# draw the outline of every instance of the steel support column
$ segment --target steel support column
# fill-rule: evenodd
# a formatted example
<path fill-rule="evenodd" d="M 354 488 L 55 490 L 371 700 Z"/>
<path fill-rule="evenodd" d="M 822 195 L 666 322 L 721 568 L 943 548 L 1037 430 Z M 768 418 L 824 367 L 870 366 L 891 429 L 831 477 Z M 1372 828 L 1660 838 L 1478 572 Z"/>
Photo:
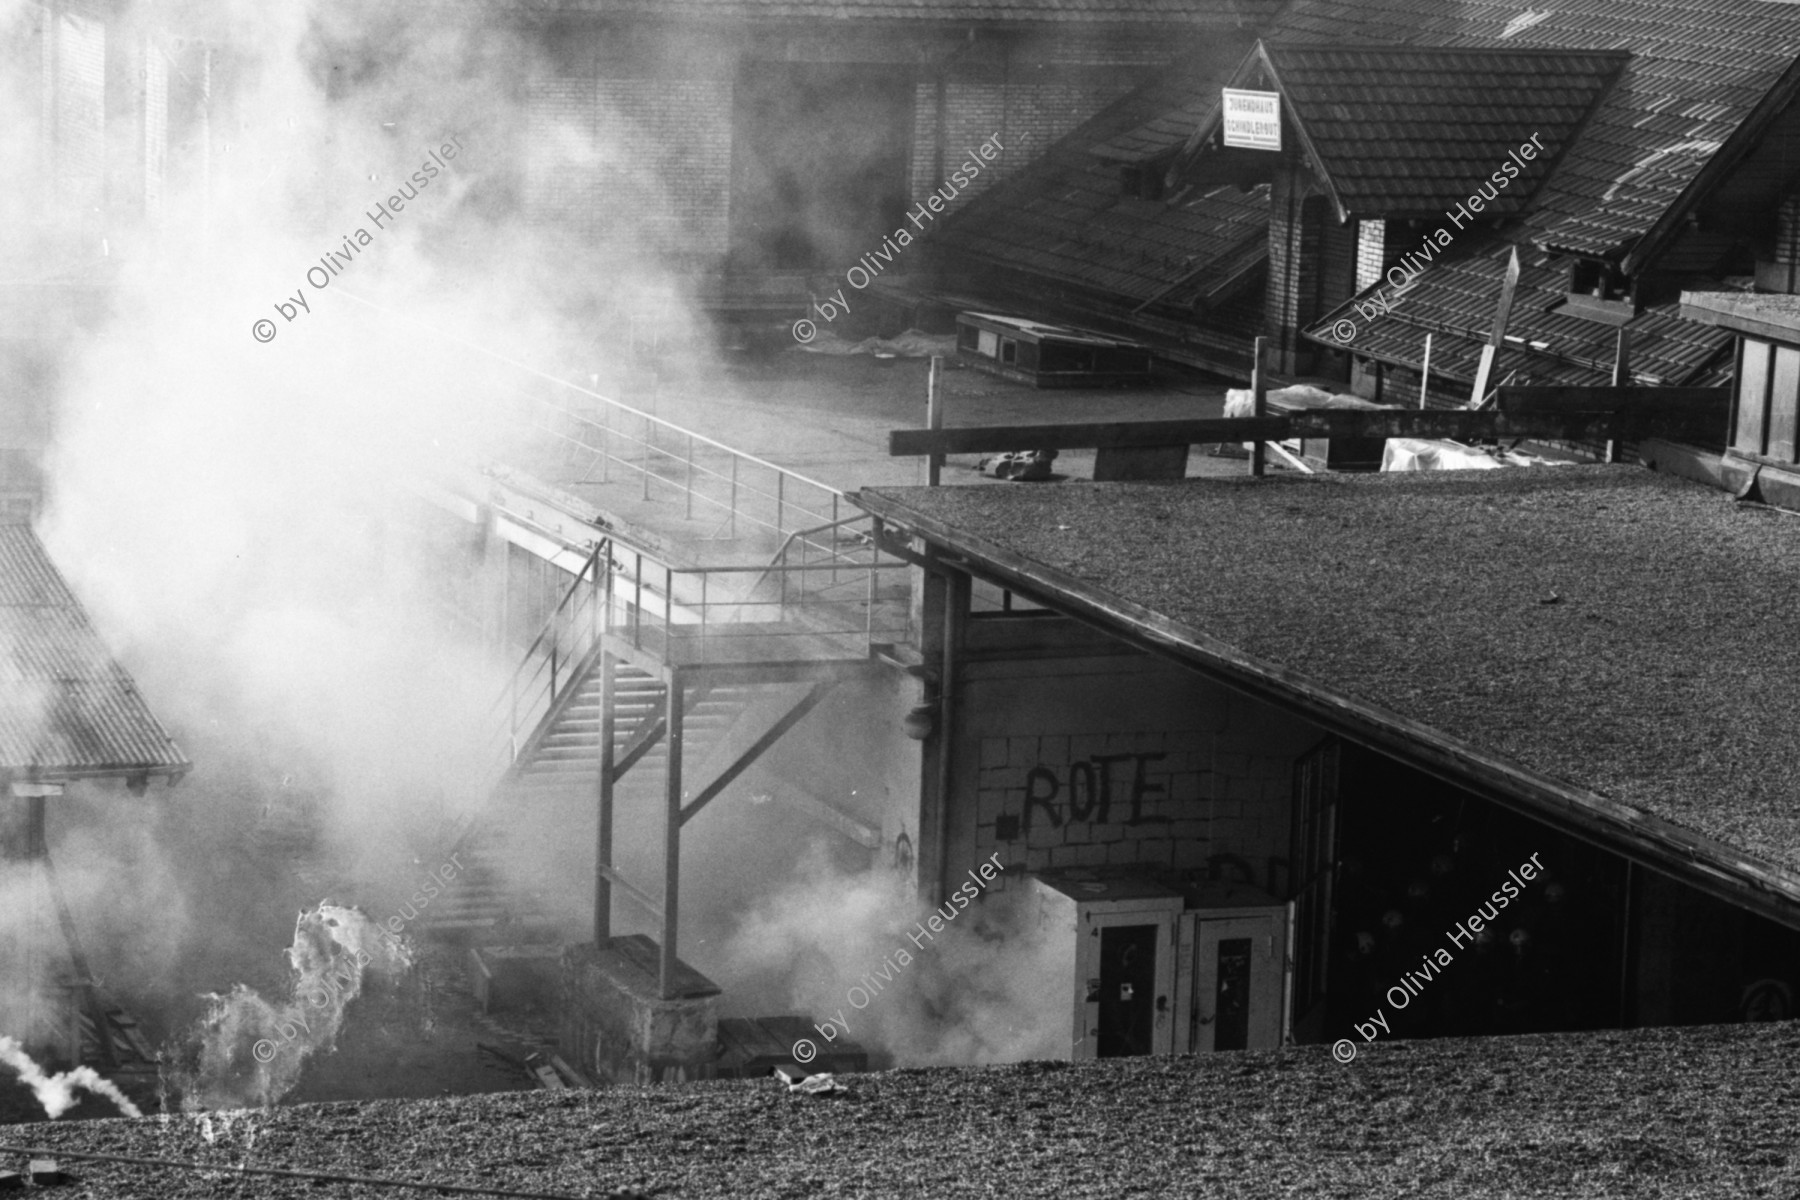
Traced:
<path fill-rule="evenodd" d="M 667 673 L 665 712 L 667 747 L 664 836 L 664 883 L 662 935 L 660 970 L 660 995 L 666 999 L 673 997 L 677 960 L 678 895 L 679 889 L 679 850 L 682 792 L 683 706 L 682 697 L 685 684 L 682 672 L 672 668 Z"/>
<path fill-rule="evenodd" d="M 606 872 L 613 867 L 613 826 L 615 783 L 614 760 L 616 682 L 617 661 L 611 653 L 602 653 L 600 667 L 600 713 L 598 791 L 594 925 L 595 946 L 603 945 L 610 937 L 612 886 Z"/>

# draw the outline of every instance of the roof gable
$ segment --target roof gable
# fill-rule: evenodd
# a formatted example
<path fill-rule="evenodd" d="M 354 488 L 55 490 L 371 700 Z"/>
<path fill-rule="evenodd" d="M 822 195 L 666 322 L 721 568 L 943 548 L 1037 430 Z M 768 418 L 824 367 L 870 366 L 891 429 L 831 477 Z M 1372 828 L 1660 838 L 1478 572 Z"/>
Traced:
<path fill-rule="evenodd" d="M 1283 97 L 1286 117 L 1341 219 L 1438 215 L 1466 198 L 1477 185 L 1508 164 L 1518 180 L 1485 203 L 1493 216 L 1519 213 L 1630 57 L 1625 52 L 1478 47 L 1258 44 L 1234 75 L 1230 87 L 1271 87 Z M 1206 155 L 1222 121 L 1217 102 L 1189 139 L 1176 173 Z M 1543 150 L 1522 158 L 1519 148 L 1535 139 Z"/>

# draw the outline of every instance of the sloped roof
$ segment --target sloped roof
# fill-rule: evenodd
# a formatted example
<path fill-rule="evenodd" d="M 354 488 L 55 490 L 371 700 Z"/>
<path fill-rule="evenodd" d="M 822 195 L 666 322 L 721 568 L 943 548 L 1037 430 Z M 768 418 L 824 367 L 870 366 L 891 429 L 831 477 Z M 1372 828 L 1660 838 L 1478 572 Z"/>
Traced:
<path fill-rule="evenodd" d="M 927 240 L 942 261 L 973 259 L 1119 297 L 1134 305 L 1170 298 L 1188 283 L 1202 290 L 1223 259 L 1241 273 L 1266 257 L 1268 188 L 1219 187 L 1176 207 L 1123 197 L 1117 158 L 1130 159 L 1178 144 L 1181 126 L 1166 122 L 1169 113 L 1193 98 L 1188 66 L 1161 70 L 1148 84 L 1113 105 L 1017 173 L 969 201 Z M 1094 148 L 1110 146 L 1113 159 L 1098 157 Z"/>
<path fill-rule="evenodd" d="M 1677 200 L 1711 155 L 1732 135 L 1800 55 L 1800 15 L 1793 6 L 1757 0 L 1544 0 L 1530 5 L 1504 0 L 1294 0 L 1267 38 L 1273 42 L 1407 42 L 1415 45 L 1614 49 L 1632 52 L 1621 77 L 1535 198 L 1527 240 L 1591 257 L 1618 256 Z"/>
<path fill-rule="evenodd" d="M 29 527 L 21 523 L 0 523 L 0 773 L 48 781 L 110 775 L 177 774 L 190 764 L 149 709 L 130 677 L 104 647 L 79 603 Z"/>
<path fill-rule="evenodd" d="M 1520 212 L 1630 56 L 1623 52 L 1485 47 L 1306 45 L 1260 43 L 1234 75 L 1230 86 L 1268 86 L 1281 93 L 1305 151 L 1343 217 L 1438 216 L 1507 164 L 1519 173 L 1486 204 L 1486 211 L 1502 215 Z M 1217 103 L 1186 143 L 1192 153 L 1203 156 L 1222 115 Z M 1535 137 L 1532 158 L 1508 158 Z"/>
<path fill-rule="evenodd" d="M 1729 494 L 1636 467 L 1573 466 L 1509 471 L 1188 481 L 1177 485 L 1089 484 L 1017 489 L 957 487 L 865 490 L 858 503 L 1067 613 L 1102 624 L 1375 745 L 1619 847 L 1711 891 L 1724 880 L 1747 907 L 1773 901 L 1791 924 L 1800 922 L 1800 725 L 1791 719 L 1793 682 L 1800 672 L 1800 526 L 1787 514 L 1739 507 Z"/>
<path fill-rule="evenodd" d="M 1435 381 L 1450 378 L 1472 385 L 1493 322 L 1511 243 L 1500 237 L 1473 238 L 1462 255 L 1442 260 L 1401 290 L 1384 280 L 1358 297 L 1331 310 L 1303 333 L 1321 344 L 1413 368 L 1422 363 L 1425 334 L 1447 335 L 1433 337 L 1432 374 Z M 1496 357 L 1495 382 L 1516 371 L 1515 383 L 1590 385 L 1610 377 L 1616 352 L 1617 328 L 1554 311 L 1567 296 L 1568 260 L 1530 245 L 1520 247 L 1521 274 L 1507 328 L 1508 340 Z M 1644 384 L 1711 386 L 1730 377 L 1730 333 L 1683 319 L 1677 299 L 1647 306 L 1626 325 L 1633 378 Z M 1355 336 L 1343 340 L 1332 332 L 1346 321 L 1355 328 Z"/>

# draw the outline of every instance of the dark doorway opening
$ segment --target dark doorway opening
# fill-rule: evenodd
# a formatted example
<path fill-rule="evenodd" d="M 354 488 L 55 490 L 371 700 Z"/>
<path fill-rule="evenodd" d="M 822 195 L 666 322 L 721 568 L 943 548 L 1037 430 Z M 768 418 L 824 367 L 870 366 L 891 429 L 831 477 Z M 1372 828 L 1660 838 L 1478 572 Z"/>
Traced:
<path fill-rule="evenodd" d="M 731 214 L 731 261 L 735 271 L 829 272 L 841 285 L 844 273 L 901 227 L 906 209 L 915 85 L 908 69 L 882 65 L 757 62 L 746 64 L 738 76 L 734 108 Z"/>
<path fill-rule="evenodd" d="M 1101 986 L 1097 1056 L 1102 1058 L 1151 1054 L 1153 1047 L 1157 925 L 1106 926 L 1101 929 Z"/>

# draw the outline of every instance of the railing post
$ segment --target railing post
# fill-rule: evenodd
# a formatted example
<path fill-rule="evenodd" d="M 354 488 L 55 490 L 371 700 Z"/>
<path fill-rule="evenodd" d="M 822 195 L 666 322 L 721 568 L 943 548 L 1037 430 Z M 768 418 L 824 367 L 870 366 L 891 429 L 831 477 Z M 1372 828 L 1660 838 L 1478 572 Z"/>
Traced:
<path fill-rule="evenodd" d="M 778 539 L 784 535 L 784 507 L 785 473 L 781 472 L 777 474 L 776 497 L 776 517 L 775 528 Z"/>
<path fill-rule="evenodd" d="M 641 471 L 642 479 L 642 500 L 647 502 L 649 498 L 651 462 L 651 456 L 653 449 L 653 428 L 650 417 L 646 416 L 646 436 L 644 440 L 645 449 Z"/>
<path fill-rule="evenodd" d="M 687 436 L 686 471 L 685 483 L 686 497 L 686 506 L 685 517 L 691 520 L 693 515 L 694 447 L 693 437 L 691 433 Z"/>
<path fill-rule="evenodd" d="M 840 496 L 834 492 L 832 497 L 831 561 L 832 565 L 831 582 L 834 587 L 839 581 L 837 565 L 838 557 L 838 543 L 842 532 L 838 525 L 839 518 Z"/>
<path fill-rule="evenodd" d="M 608 483 L 609 476 L 611 408 L 609 404 L 602 409 L 604 415 L 601 427 L 601 448 L 602 484 Z"/>
<path fill-rule="evenodd" d="M 675 657 L 674 638 L 672 567 L 665 565 L 664 596 L 664 655 L 672 661 Z"/>
<path fill-rule="evenodd" d="M 642 599 L 642 579 L 643 557 L 640 551 L 634 555 L 635 561 L 634 578 L 633 649 L 641 649 Z"/>
<path fill-rule="evenodd" d="M 865 628 L 865 645 L 872 645 L 874 617 L 878 594 L 879 545 L 875 545 L 868 573 L 868 581 Z"/>

